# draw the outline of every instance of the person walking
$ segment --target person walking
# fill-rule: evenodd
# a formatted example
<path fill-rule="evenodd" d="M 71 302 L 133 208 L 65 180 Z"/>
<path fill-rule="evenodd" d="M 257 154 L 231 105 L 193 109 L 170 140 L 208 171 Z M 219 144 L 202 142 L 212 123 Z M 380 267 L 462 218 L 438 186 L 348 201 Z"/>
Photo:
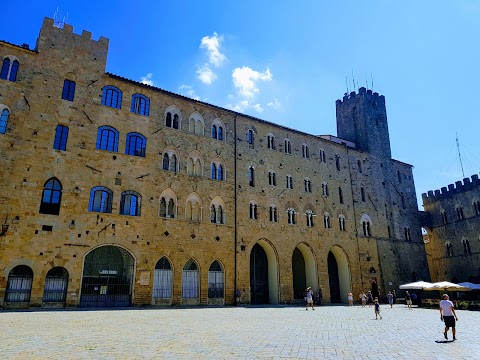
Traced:
<path fill-rule="evenodd" d="M 396 302 L 396 291 L 394 290 L 392 290 L 393 300 L 393 304 L 397 303 Z"/>
<path fill-rule="evenodd" d="M 382 320 L 382 318 L 380 314 L 380 304 L 378 298 L 375 298 L 374 303 L 375 314 L 377 321 L 378 319 L 379 316 L 380 320 Z"/>
<path fill-rule="evenodd" d="M 391 291 L 389 291 L 387 295 L 388 301 L 391 307 L 392 309 L 393 307 L 393 295 Z"/>
<path fill-rule="evenodd" d="M 443 300 L 441 300 L 439 304 L 440 308 L 440 318 L 445 324 L 444 336 L 447 341 L 449 336 L 447 336 L 450 326 L 452 329 L 453 340 L 456 340 L 456 330 L 455 325 L 458 318 L 455 312 L 453 303 L 449 300 L 449 296 L 447 294 L 443 294 Z"/>
<path fill-rule="evenodd" d="M 364 307 L 365 307 L 367 301 L 367 297 L 365 293 L 362 290 L 362 292 L 359 297 L 360 297 L 361 303 L 363 308 Z"/>
<path fill-rule="evenodd" d="M 353 296 L 352 292 L 348 292 L 347 296 L 348 300 L 349 306 L 353 306 Z"/>
<path fill-rule="evenodd" d="M 311 287 L 308 287 L 306 290 L 305 298 L 306 304 L 306 310 L 308 310 L 308 305 L 311 305 L 312 309 L 312 310 L 316 310 L 314 309 L 313 298 L 313 292 Z"/>
<path fill-rule="evenodd" d="M 411 296 L 407 290 L 406 293 L 405 298 L 407 306 L 410 309 L 412 309 L 412 301 Z"/>
<path fill-rule="evenodd" d="M 320 287 L 317 291 L 316 298 L 316 304 L 321 306 L 322 304 L 323 306 L 322 291 Z"/>

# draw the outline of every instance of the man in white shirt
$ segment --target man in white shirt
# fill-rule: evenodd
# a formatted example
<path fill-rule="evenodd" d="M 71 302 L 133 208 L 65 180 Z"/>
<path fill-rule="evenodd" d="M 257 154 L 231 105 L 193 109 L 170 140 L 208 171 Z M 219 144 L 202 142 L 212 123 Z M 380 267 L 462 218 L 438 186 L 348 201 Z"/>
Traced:
<path fill-rule="evenodd" d="M 449 300 L 449 296 L 447 294 L 443 294 L 443 300 L 440 301 L 440 319 L 445 322 L 445 326 L 444 337 L 448 340 L 447 334 L 450 327 L 452 328 L 453 340 L 456 340 L 456 334 L 455 323 L 458 319 L 455 312 L 453 303 Z"/>

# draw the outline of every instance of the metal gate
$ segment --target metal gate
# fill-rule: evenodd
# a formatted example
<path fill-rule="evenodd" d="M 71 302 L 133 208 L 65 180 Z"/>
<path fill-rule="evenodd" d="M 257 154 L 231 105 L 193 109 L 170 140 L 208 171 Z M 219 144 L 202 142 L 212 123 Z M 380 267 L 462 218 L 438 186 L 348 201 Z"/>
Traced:
<path fill-rule="evenodd" d="M 250 257 L 250 275 L 251 297 L 251 304 L 269 304 L 269 295 L 268 272 L 268 259 L 266 254 L 263 248 L 257 243 L 253 248 Z"/>
<path fill-rule="evenodd" d="M 134 258 L 125 250 L 115 246 L 103 246 L 92 251 L 85 257 L 80 302 L 80 307 L 122 307 L 131 306 L 132 302 L 132 298 L 134 267 Z"/>
<path fill-rule="evenodd" d="M 55 267 L 50 269 L 46 276 L 44 290 L 43 302 L 58 302 L 65 303 L 66 299 L 68 280 L 68 273 L 66 269 L 62 267 Z"/>

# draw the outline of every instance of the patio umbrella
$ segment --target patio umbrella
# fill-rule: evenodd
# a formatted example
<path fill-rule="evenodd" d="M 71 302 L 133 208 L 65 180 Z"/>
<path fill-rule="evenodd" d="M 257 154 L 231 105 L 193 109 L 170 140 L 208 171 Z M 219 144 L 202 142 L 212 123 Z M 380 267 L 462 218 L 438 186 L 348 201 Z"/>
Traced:
<path fill-rule="evenodd" d="M 470 288 L 472 290 L 480 290 L 480 284 L 476 284 L 469 282 L 464 282 L 457 284 L 459 285 Z"/>
<path fill-rule="evenodd" d="M 454 291 L 469 291 L 472 289 L 471 288 L 457 284 L 445 281 L 441 282 L 439 282 L 431 284 L 434 286 L 424 290 L 435 290 Z"/>
<path fill-rule="evenodd" d="M 434 290 L 430 288 L 434 285 L 433 284 L 428 282 L 422 281 L 418 281 L 416 282 L 400 285 L 399 288 L 405 290 Z"/>

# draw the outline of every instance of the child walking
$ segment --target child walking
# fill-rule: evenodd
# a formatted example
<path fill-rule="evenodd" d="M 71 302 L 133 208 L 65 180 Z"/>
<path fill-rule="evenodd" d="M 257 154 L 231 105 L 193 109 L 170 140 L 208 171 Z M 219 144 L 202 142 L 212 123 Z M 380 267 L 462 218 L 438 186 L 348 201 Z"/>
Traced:
<path fill-rule="evenodd" d="M 380 314 L 380 305 L 378 299 L 379 298 L 375 298 L 374 304 L 375 312 L 376 319 L 378 320 L 378 316 L 379 317 L 381 321 L 382 319 L 382 318 Z"/>

